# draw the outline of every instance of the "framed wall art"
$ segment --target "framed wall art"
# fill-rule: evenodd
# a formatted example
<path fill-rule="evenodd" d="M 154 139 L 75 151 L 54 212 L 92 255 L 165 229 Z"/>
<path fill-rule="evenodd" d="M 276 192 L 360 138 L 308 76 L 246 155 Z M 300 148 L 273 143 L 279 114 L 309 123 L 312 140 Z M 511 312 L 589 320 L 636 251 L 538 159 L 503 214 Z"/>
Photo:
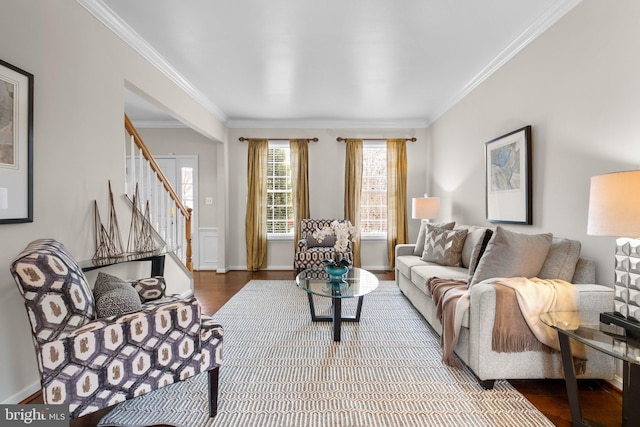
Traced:
<path fill-rule="evenodd" d="M 485 143 L 486 199 L 486 213 L 487 221 L 497 223 L 532 224 L 532 176 L 531 153 L 531 126 L 527 126 L 489 141 Z"/>
<path fill-rule="evenodd" d="M 0 224 L 32 222 L 33 217 L 33 75 L 12 65 L 0 60 Z"/>

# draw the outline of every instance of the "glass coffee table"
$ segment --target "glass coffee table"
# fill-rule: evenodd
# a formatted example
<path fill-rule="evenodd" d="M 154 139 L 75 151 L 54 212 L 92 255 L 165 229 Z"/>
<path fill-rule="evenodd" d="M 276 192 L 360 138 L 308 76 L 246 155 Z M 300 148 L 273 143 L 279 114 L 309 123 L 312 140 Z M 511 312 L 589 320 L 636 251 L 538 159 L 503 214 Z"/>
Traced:
<path fill-rule="evenodd" d="M 570 338 L 623 362 L 622 421 L 622 426 L 640 426 L 640 407 L 638 403 L 638 396 L 640 392 L 640 342 L 637 338 L 625 335 L 624 331 L 613 325 L 604 324 L 599 321 L 599 312 L 552 312 L 540 315 L 540 319 L 543 323 L 557 331 L 560 345 L 567 391 L 573 426 L 598 426 L 595 422 L 582 418 L 580 403 L 578 397 L 578 390 L 571 349 Z"/>
<path fill-rule="evenodd" d="M 307 292 L 312 322 L 333 322 L 333 341 L 341 342 L 341 322 L 359 322 L 364 296 L 375 290 L 379 283 L 377 278 L 371 273 L 361 268 L 351 267 L 344 277 L 343 283 L 329 281 L 329 276 L 322 267 L 304 270 L 296 276 L 296 285 Z M 312 295 L 331 298 L 332 302 L 332 315 L 317 315 Z M 358 298 L 357 307 L 355 316 L 342 316 L 342 300 L 346 298 Z"/>

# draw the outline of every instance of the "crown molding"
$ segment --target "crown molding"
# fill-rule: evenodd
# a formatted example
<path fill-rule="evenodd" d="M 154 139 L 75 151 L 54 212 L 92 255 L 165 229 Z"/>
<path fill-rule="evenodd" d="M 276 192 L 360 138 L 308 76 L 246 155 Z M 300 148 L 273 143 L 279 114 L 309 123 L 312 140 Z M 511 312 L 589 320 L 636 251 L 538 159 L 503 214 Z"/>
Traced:
<path fill-rule="evenodd" d="M 426 120 L 428 126 L 429 126 L 466 96 L 527 46 L 571 10 L 583 1 L 581 0 L 564 0 L 554 4 L 546 10 L 544 14 L 540 17 L 528 27 L 508 45 L 486 66 L 454 96 L 432 117 Z"/>
<path fill-rule="evenodd" d="M 132 120 L 133 125 L 137 128 L 165 128 L 167 129 L 172 128 L 189 128 L 185 124 L 177 120 Z"/>
<path fill-rule="evenodd" d="M 322 129 L 356 129 L 360 128 L 373 129 L 394 129 L 417 128 L 426 128 L 428 124 L 425 120 L 409 120 L 387 121 L 359 120 L 231 120 L 227 122 L 227 128 L 262 129 L 280 129 L 287 128 L 292 129 L 296 128 L 309 129 L 315 128 Z"/>
<path fill-rule="evenodd" d="M 215 105 L 201 92 L 186 79 L 132 28 L 116 14 L 101 0 L 75 0 L 84 8 L 143 57 L 147 60 L 180 88 L 184 91 L 209 112 L 224 123 L 228 120 L 226 114 Z"/>

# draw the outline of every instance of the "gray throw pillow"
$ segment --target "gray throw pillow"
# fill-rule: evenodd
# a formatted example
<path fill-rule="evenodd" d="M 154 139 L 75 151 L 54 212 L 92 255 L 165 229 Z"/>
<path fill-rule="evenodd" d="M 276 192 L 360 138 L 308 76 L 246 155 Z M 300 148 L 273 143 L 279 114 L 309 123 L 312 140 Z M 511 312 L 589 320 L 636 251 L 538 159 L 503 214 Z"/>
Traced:
<path fill-rule="evenodd" d="M 513 232 L 506 230 L 498 226 L 494 232 L 477 266 L 469 285 L 469 287 L 484 280 L 495 277 L 537 277 L 544 263 L 550 248 L 552 239 L 551 233 L 533 235 Z"/>
<path fill-rule="evenodd" d="M 119 315 L 140 310 L 142 306 L 140 297 L 132 285 L 122 279 L 99 271 L 94 287 L 93 291 L 96 303 L 97 318 Z"/>
<path fill-rule="evenodd" d="M 97 317 L 102 318 L 112 316 L 117 316 L 141 310 L 142 306 L 138 293 L 137 293 L 130 284 L 128 290 L 125 288 L 121 288 L 113 289 L 102 294 L 96 302 Z"/>
<path fill-rule="evenodd" d="M 418 256 L 422 256 L 424 251 L 424 247 L 426 235 L 426 226 L 427 224 L 432 226 L 449 230 L 453 229 L 455 225 L 455 222 L 441 223 L 428 223 L 422 220 L 418 235 L 418 236 L 414 250 L 413 255 Z"/>
<path fill-rule="evenodd" d="M 540 279 L 560 279 L 568 282 L 572 282 L 578 260 L 580 255 L 581 245 L 579 241 L 562 238 L 553 238 L 549 252 L 543 265 L 538 275 Z"/>
<path fill-rule="evenodd" d="M 424 247 L 423 255 L 421 258 L 423 261 L 432 262 L 445 266 L 453 266 L 457 267 L 461 265 L 461 256 L 462 250 L 467 234 L 467 230 L 448 230 L 432 226 L 427 224 L 426 228 L 427 230 Z"/>
<path fill-rule="evenodd" d="M 321 242 L 317 239 L 312 236 L 314 235 L 309 234 L 306 238 L 307 244 L 307 248 L 318 247 L 330 247 L 334 246 L 335 242 L 335 237 L 332 235 L 324 237 Z"/>

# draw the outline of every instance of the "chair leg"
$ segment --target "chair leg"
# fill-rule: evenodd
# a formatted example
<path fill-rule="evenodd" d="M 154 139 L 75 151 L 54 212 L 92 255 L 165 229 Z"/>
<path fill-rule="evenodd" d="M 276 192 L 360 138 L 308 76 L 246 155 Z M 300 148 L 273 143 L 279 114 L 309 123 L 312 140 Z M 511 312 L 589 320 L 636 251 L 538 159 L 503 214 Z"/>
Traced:
<path fill-rule="evenodd" d="M 214 417 L 217 413 L 218 399 L 218 387 L 219 371 L 219 367 L 216 367 L 208 371 L 208 378 L 209 400 L 209 411 L 210 417 Z"/>

